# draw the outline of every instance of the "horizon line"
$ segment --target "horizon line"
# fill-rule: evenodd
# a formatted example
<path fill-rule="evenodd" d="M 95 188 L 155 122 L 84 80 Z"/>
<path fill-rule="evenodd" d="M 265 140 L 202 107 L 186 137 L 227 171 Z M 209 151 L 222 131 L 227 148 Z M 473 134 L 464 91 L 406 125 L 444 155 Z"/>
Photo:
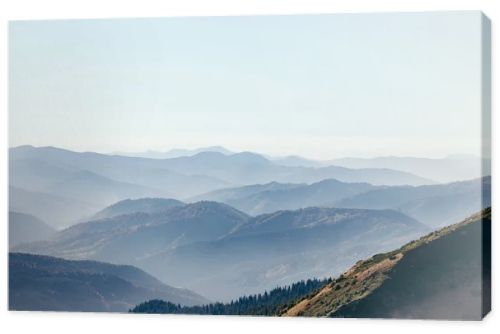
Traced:
<path fill-rule="evenodd" d="M 8 146 L 9 150 L 25 147 L 29 147 L 37 149 L 49 148 L 68 151 L 78 153 L 92 153 L 113 156 L 122 156 L 157 160 L 162 158 L 142 157 L 132 156 L 138 154 L 155 153 L 166 154 L 174 150 L 185 151 L 201 151 L 190 154 L 180 155 L 177 157 L 188 156 L 193 156 L 205 152 L 217 153 L 230 156 L 235 154 L 246 153 L 250 153 L 258 155 L 269 160 L 274 160 L 290 158 L 299 158 L 316 162 L 326 162 L 334 160 L 351 159 L 361 159 L 365 160 L 385 158 L 408 158 L 417 159 L 440 160 L 457 158 L 471 158 L 480 159 L 486 157 L 481 157 L 474 154 L 466 153 L 455 153 L 438 156 L 427 156 L 386 154 L 369 156 L 358 156 L 354 155 L 337 157 L 326 159 L 320 159 L 312 158 L 299 154 L 289 154 L 277 155 L 249 150 L 237 150 L 229 149 L 225 146 L 221 145 L 211 145 L 193 148 L 179 147 L 173 147 L 163 150 L 155 150 L 151 149 L 128 151 L 124 150 L 110 151 L 100 151 L 69 148 L 61 146 L 49 145 L 36 146 L 31 144 L 23 144 L 14 146 Z M 229 154 L 208 150 L 212 148 L 218 148 L 230 152 Z"/>

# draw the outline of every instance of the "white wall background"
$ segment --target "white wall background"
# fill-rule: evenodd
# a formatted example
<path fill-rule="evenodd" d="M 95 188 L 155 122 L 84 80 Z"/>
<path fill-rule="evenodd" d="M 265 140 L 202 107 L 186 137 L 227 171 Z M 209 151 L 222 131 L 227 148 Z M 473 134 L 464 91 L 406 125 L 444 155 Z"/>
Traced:
<path fill-rule="evenodd" d="M 27 332 L 44 333 L 181 333 L 192 332 L 211 333 L 313 333 L 334 332 L 398 333 L 417 333 L 440 332 L 467 333 L 480 331 L 493 332 L 500 328 L 500 311 L 494 309 L 484 321 L 479 323 L 466 322 L 407 321 L 323 319 L 291 319 L 236 317 L 164 316 L 138 315 L 47 313 L 24 312 L 12 313 L 7 312 L 7 137 L 7 21 L 14 19 L 108 18 L 113 17 L 143 17 L 166 16 L 278 14 L 410 11 L 447 10 L 483 10 L 492 21 L 493 51 L 493 109 L 495 109 L 495 97 L 500 95 L 495 82 L 500 70 L 495 65 L 495 57 L 499 38 L 497 24 L 500 20 L 500 6 L 498 0 L 341 0 L 337 1 L 319 0 L 187 0 L 166 1 L 144 0 L 139 1 L 123 0 L 42 0 L 2 0 L 0 4 L 0 147 L 0 186 L 0 243 L 4 252 L 0 254 L 0 310 L 1 314 L 0 329 L 1 333 L 23 333 Z M 493 226 L 493 309 L 498 305 L 500 290 L 496 279 L 500 262 L 500 247 L 494 246 L 499 239 L 499 229 Z M 493 130 L 493 170 L 497 169 L 496 157 L 500 148 L 497 137 Z M 493 191 L 494 208 L 499 206 L 497 181 L 494 177 Z M 499 128 L 499 121 L 493 112 L 493 128 Z"/>

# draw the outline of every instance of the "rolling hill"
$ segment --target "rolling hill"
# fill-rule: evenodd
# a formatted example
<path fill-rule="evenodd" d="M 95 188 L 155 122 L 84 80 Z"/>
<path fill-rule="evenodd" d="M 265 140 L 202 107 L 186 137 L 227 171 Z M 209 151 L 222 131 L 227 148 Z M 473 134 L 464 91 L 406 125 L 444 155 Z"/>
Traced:
<path fill-rule="evenodd" d="M 71 198 L 92 203 L 94 206 L 114 203 L 125 198 L 139 198 L 149 196 L 159 196 L 166 193 L 164 191 L 132 183 L 115 181 L 111 179 L 89 171 L 83 170 L 71 174 L 70 176 L 45 188 L 48 193 L 56 194 L 67 198 Z"/>
<path fill-rule="evenodd" d="M 256 153 L 244 152 L 227 155 L 215 152 L 203 152 L 190 157 L 182 157 L 164 160 L 165 167 L 178 172 L 196 175 L 207 175 L 225 180 L 230 183 L 239 185 L 262 184 L 271 182 L 290 183 L 312 183 L 331 178 L 346 182 L 365 182 L 377 185 L 412 185 L 433 184 L 433 181 L 412 174 L 391 169 L 352 169 L 335 166 L 320 167 L 320 168 L 296 166 L 285 166 L 277 164 Z"/>
<path fill-rule="evenodd" d="M 322 289 L 300 301 L 282 314 L 288 316 L 346 317 L 363 318 L 400 318 L 478 320 L 490 311 L 491 257 L 491 209 L 487 208 L 459 223 L 440 229 L 391 252 L 375 255 L 367 260 L 361 261 Z"/>
<path fill-rule="evenodd" d="M 223 202 L 229 205 L 229 202 L 236 202 L 239 200 L 244 201 L 248 197 L 265 192 L 277 191 L 298 188 L 303 187 L 308 185 L 306 184 L 280 183 L 276 182 L 270 182 L 265 184 L 259 184 L 243 186 L 239 187 L 225 188 L 216 190 L 190 198 L 187 200 L 194 202 L 202 200 L 208 200 L 220 202 Z"/>
<path fill-rule="evenodd" d="M 60 169 L 64 171 L 63 175 L 80 171 L 87 171 L 116 181 L 130 183 L 156 189 L 168 189 L 174 197 L 183 198 L 190 197 L 231 185 L 246 185 L 250 184 L 276 182 L 310 183 L 332 178 L 347 182 L 366 182 L 374 184 L 395 185 L 413 185 L 432 184 L 432 181 L 410 173 L 389 169 L 351 169 L 343 167 L 331 166 L 318 168 L 285 166 L 276 164 L 262 156 L 251 152 L 243 152 L 226 155 L 218 152 L 201 152 L 195 155 L 166 159 L 153 159 L 100 154 L 91 152 L 75 152 L 52 147 L 43 147 L 22 146 L 9 149 L 9 168 L 12 175 L 11 185 L 31 190 L 40 191 L 45 189 L 43 182 L 59 180 Z M 46 170 L 42 173 L 35 171 L 38 165 L 46 166 Z M 23 182 L 25 176 L 33 178 L 29 184 Z M 27 188 L 31 184 L 37 188 Z"/>
<path fill-rule="evenodd" d="M 227 205 L 215 202 L 199 202 L 175 207 L 156 213 L 134 213 L 77 224 L 58 233 L 49 241 L 32 243 L 14 247 L 13 251 L 62 257 L 70 259 L 91 259 L 115 263 L 126 263 L 134 265 L 172 284 L 184 286 L 213 299 L 227 300 L 243 294 L 257 292 L 311 277 L 331 276 L 343 270 L 355 259 L 392 248 L 428 231 L 426 226 L 403 214 L 389 210 L 377 210 L 310 208 L 292 211 L 282 211 L 255 217 L 249 216 Z"/>
<path fill-rule="evenodd" d="M 207 299 L 191 291 L 172 287 L 164 284 L 145 272 L 132 266 L 121 266 L 91 261 L 70 261 L 52 257 L 9 252 L 9 310 L 54 311 L 107 312 L 125 312 L 138 303 L 154 298 L 159 298 L 184 305 L 193 305 L 209 303 Z"/>
<path fill-rule="evenodd" d="M 150 159 L 100 154 L 92 152 L 77 152 L 51 147 L 21 146 L 9 149 L 9 179 L 10 185 L 32 191 L 46 192 L 57 195 L 57 184 L 66 181 L 76 182 L 80 173 L 87 173 L 88 178 L 97 180 L 103 178 L 108 179 L 107 183 L 114 182 L 121 186 L 124 183 L 148 189 L 147 194 L 138 197 L 152 196 L 171 197 L 181 198 L 191 196 L 223 187 L 227 187 L 229 183 L 209 176 L 201 175 L 188 175 L 168 169 L 163 159 Z M 125 196 L 107 203 L 99 203 L 101 207 L 132 196 Z M 114 191 L 113 187 L 106 187 L 106 191 Z M 38 170 L 39 166 L 44 166 L 43 173 Z M 91 201 L 93 197 L 88 197 L 87 201 Z M 79 194 L 78 189 L 73 191 Z M 76 186 L 82 186 L 77 182 Z M 66 191 L 72 191 L 71 187 Z M 101 195 L 97 191 L 96 196 Z"/>
<path fill-rule="evenodd" d="M 411 187 L 387 187 L 373 190 L 336 201 L 331 202 L 330 205 L 348 208 L 387 209 L 394 209 L 402 212 L 430 226 L 437 227 L 449 225 L 463 218 L 491 205 L 491 176 L 484 178 L 446 184 Z"/>
<path fill-rule="evenodd" d="M 116 216 L 140 212 L 145 213 L 155 213 L 168 210 L 173 207 L 180 206 L 184 206 L 183 202 L 174 199 L 156 198 L 142 198 L 138 199 L 128 199 L 120 201 L 98 212 L 88 220 L 95 220 L 109 218 Z"/>
<path fill-rule="evenodd" d="M 91 204 L 83 201 L 65 197 L 59 195 L 27 190 L 15 187 L 9 186 L 9 211 L 21 212 L 35 216 L 46 222 L 50 226 L 57 229 L 67 227 L 78 222 L 81 217 L 89 216 L 93 214 L 102 207 Z"/>
<path fill-rule="evenodd" d="M 26 243 L 43 240 L 47 239 L 56 233 L 56 230 L 41 220 L 31 215 L 17 212 L 9 211 L 9 248 L 22 243 Z"/>
<path fill-rule="evenodd" d="M 52 226 L 63 227 L 85 220 L 100 209 L 121 200 L 145 197 L 157 197 L 183 199 L 195 197 L 218 189 L 256 184 L 281 183 L 316 183 L 326 179 L 336 179 L 342 182 L 367 183 L 378 185 L 414 185 L 433 184 L 431 180 L 409 173 L 391 169 L 351 169 L 337 166 L 313 167 L 280 165 L 258 154 L 247 152 L 228 154 L 215 151 L 204 151 L 191 155 L 165 159 L 154 159 L 101 154 L 92 152 L 78 152 L 52 147 L 19 146 L 9 149 L 9 187 L 18 190 L 10 210 L 32 214 L 42 219 Z M 271 203 L 264 210 L 245 208 L 254 214 L 268 212 L 278 208 Z M 263 200 L 256 198 L 253 206 L 259 206 Z M 286 209 L 296 209 L 298 206 L 287 206 Z M 319 205 L 311 202 L 306 205 Z M 32 199 L 40 197 L 40 201 Z"/>
<path fill-rule="evenodd" d="M 311 184 L 284 184 L 275 182 L 266 184 L 222 189 L 198 196 L 194 199 L 213 200 L 223 202 L 251 215 L 269 213 L 280 210 L 291 210 L 314 206 L 325 207 L 380 209 L 390 209 L 400 211 L 432 227 L 446 226 L 471 214 L 491 205 L 491 177 L 452 183 L 420 186 L 375 186 L 365 183 L 347 183 L 331 179 L 324 180 Z"/>
<path fill-rule="evenodd" d="M 342 271 L 358 258 L 393 248 L 427 232 L 428 228 L 413 219 L 394 211 L 346 209 L 307 208 L 293 211 L 283 211 L 251 218 L 223 237 L 216 240 L 188 244 L 163 251 L 145 258 L 135 264 L 159 277 L 164 278 L 175 284 L 183 282 L 190 288 L 203 294 L 212 299 L 227 301 L 243 294 L 254 293 L 312 277 L 329 277 Z M 173 272 L 166 268 L 177 268 Z"/>
<path fill-rule="evenodd" d="M 311 184 L 283 184 L 274 182 L 262 185 L 256 185 L 217 190 L 203 195 L 197 196 L 195 200 L 211 200 L 223 202 L 251 215 L 255 215 L 274 212 L 281 210 L 292 210 L 314 206 L 325 206 L 329 203 L 379 188 L 366 183 L 348 183 L 342 182 L 332 179 L 327 179 Z"/>
<path fill-rule="evenodd" d="M 185 156 L 192 156 L 199 153 L 204 152 L 218 152 L 227 155 L 234 153 L 223 147 L 219 146 L 211 146 L 209 147 L 205 147 L 194 149 L 172 149 L 164 152 L 158 151 L 154 151 L 150 150 L 142 152 L 114 152 L 111 154 L 115 155 L 133 157 L 149 158 L 156 159 L 162 159 L 175 158 Z"/>
<path fill-rule="evenodd" d="M 199 202 L 194 204 L 175 206 L 171 206 L 162 211 L 153 213 L 139 212 L 91 221 L 74 225 L 54 235 L 50 241 L 33 243 L 14 249 L 19 251 L 56 256 L 73 259 L 95 259 L 117 263 L 133 263 L 142 258 L 150 256 L 159 252 L 195 242 L 214 240 L 224 236 L 248 220 L 248 216 L 224 204 L 212 202 Z"/>

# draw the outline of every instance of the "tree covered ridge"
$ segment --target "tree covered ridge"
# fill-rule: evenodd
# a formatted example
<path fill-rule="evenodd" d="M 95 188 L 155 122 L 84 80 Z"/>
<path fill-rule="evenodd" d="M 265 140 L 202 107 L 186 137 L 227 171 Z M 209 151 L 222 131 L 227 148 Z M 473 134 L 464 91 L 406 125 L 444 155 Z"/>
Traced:
<path fill-rule="evenodd" d="M 156 299 L 144 302 L 131 309 L 130 312 L 135 313 L 176 314 L 226 315 L 253 315 L 270 316 L 278 314 L 282 311 L 287 309 L 301 299 L 331 283 L 331 278 L 325 279 L 313 279 L 303 280 L 284 287 L 278 287 L 267 292 L 241 297 L 228 303 L 223 303 L 219 302 L 197 306 L 183 306 L 166 301 Z"/>

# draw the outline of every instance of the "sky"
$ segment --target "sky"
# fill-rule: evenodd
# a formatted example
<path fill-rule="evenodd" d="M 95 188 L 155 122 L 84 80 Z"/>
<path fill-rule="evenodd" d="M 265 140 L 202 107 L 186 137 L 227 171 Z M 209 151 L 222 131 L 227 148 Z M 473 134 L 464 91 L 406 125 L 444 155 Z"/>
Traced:
<path fill-rule="evenodd" d="M 357 14 L 87 20 L 29 21 L 11 22 L 9 28 L 9 145 L 57 146 L 78 151 L 112 152 L 164 151 L 174 148 L 191 148 L 220 145 L 235 151 L 253 151 L 274 155 L 300 155 L 311 158 L 326 159 L 348 156 L 369 157 L 387 155 L 439 157 L 454 154 L 481 154 L 481 15 L 477 12 L 433 12 L 396 14 Z"/>

